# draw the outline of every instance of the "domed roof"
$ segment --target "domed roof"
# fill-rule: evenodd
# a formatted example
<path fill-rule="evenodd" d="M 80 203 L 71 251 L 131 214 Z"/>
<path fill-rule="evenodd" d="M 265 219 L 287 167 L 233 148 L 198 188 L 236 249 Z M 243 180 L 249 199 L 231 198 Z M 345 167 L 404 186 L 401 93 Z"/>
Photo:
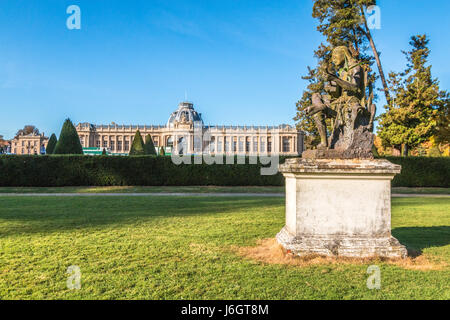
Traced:
<path fill-rule="evenodd" d="M 194 110 L 194 106 L 193 103 L 187 102 L 181 102 L 179 105 L 177 110 L 171 114 L 167 123 L 167 127 L 173 128 L 176 123 L 189 123 L 195 126 L 203 126 L 203 121 L 200 113 Z"/>

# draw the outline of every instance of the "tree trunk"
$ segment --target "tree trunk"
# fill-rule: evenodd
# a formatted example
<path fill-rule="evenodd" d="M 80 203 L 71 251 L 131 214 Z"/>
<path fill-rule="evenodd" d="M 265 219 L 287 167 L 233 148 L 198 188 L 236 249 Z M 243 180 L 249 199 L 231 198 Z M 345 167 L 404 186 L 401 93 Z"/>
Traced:
<path fill-rule="evenodd" d="M 369 41 L 371 47 L 377 64 L 381 80 L 388 105 L 390 105 L 391 101 L 389 90 L 387 83 L 381 63 L 381 61 L 370 31 L 370 30 L 368 26 L 363 6 L 361 4 L 360 8 L 365 28 L 363 31 Z"/>
<path fill-rule="evenodd" d="M 403 145 L 403 150 L 402 154 L 403 152 L 402 156 L 404 157 L 407 157 L 409 152 L 409 146 L 406 144 Z"/>

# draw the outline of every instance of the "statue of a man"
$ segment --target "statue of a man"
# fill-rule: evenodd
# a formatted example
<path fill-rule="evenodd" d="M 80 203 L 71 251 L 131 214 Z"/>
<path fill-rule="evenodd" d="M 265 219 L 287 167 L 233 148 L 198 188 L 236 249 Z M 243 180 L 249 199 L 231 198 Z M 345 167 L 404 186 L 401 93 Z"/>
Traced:
<path fill-rule="evenodd" d="M 375 113 L 375 107 L 371 102 L 372 98 L 366 99 L 367 76 L 367 72 L 359 61 L 354 58 L 349 48 L 344 46 L 340 46 L 333 49 L 332 53 L 331 62 L 324 75 L 325 80 L 329 83 L 324 87 L 328 94 L 323 96 L 318 93 L 313 94 L 312 99 L 312 106 L 307 109 L 307 113 L 313 116 L 321 138 L 321 142 L 317 149 L 324 149 L 329 147 L 333 149 L 339 146 L 343 148 L 349 147 L 352 141 L 352 131 L 359 125 L 365 125 L 370 131 Z M 327 136 L 326 118 L 331 118 L 333 121 L 333 134 L 332 132 L 329 142 Z M 370 108 L 365 107 L 370 104 Z"/>

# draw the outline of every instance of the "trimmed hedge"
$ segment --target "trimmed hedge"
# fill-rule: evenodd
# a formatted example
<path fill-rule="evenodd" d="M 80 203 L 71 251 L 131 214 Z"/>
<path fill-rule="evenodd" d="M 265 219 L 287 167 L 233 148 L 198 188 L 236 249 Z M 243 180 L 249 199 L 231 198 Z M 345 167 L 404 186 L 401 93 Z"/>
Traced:
<path fill-rule="evenodd" d="M 49 156 L 0 156 L 0 186 L 47 187 L 76 186 L 194 186 L 205 185 L 228 186 L 284 186 L 284 179 L 281 174 L 270 176 L 264 176 L 260 175 L 261 164 L 253 165 L 248 164 L 248 157 L 245 165 L 237 165 L 237 159 L 234 165 L 209 165 L 205 164 L 179 165 L 173 164 L 171 157 L 153 156 L 131 156 L 125 157 L 107 156 L 51 155 Z M 285 158 L 280 158 L 280 163 L 284 162 Z"/>
<path fill-rule="evenodd" d="M 205 185 L 228 186 L 284 186 L 284 179 L 280 173 L 272 176 L 264 176 L 260 175 L 261 164 L 253 165 L 248 164 L 248 158 L 245 165 L 208 165 L 204 163 L 199 165 L 174 165 L 170 157 L 142 156 L 120 157 L 107 156 L 52 155 L 50 156 L 0 156 L 0 186 L 46 187 L 77 186 L 192 186 Z M 402 165 L 402 173 L 394 178 L 393 187 L 450 187 L 450 158 L 398 157 L 388 157 L 389 161 Z M 282 164 L 286 158 L 280 158 Z"/>
<path fill-rule="evenodd" d="M 384 157 L 391 162 L 402 166 L 402 174 L 396 175 L 392 183 L 392 187 L 442 187 L 446 188 L 450 187 L 450 157 Z"/>

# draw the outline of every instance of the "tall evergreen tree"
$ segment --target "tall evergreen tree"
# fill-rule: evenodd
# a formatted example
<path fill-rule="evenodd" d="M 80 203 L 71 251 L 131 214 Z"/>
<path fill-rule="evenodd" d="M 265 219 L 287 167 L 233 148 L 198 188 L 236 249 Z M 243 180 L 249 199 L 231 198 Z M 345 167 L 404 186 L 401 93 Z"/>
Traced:
<path fill-rule="evenodd" d="M 404 53 L 408 62 L 406 70 L 401 73 L 392 72 L 389 76 L 389 83 L 393 98 L 391 103 L 385 106 L 386 112 L 380 116 L 378 131 L 380 137 L 384 145 L 403 145 L 403 155 L 407 156 L 409 150 L 428 140 L 438 132 L 438 123 L 443 113 L 448 112 L 449 94 L 445 91 L 441 91 L 439 87 L 439 81 L 431 76 L 431 65 L 427 65 L 430 49 L 428 48 L 429 40 L 426 35 L 418 35 L 411 37 L 410 45 L 412 49 Z"/>
<path fill-rule="evenodd" d="M 53 154 L 54 151 L 57 143 L 57 139 L 55 134 L 53 133 L 50 138 L 47 145 L 46 150 L 46 154 Z"/>
<path fill-rule="evenodd" d="M 152 136 L 148 134 L 145 139 L 145 146 L 144 144 L 145 154 L 148 155 L 157 155 L 155 147 L 151 137 Z"/>
<path fill-rule="evenodd" d="M 159 156 L 165 156 L 165 150 L 163 146 L 161 146 L 159 152 Z"/>
<path fill-rule="evenodd" d="M 66 119 L 61 130 L 60 136 L 58 141 L 55 147 L 53 154 L 83 154 L 83 151 L 78 134 L 75 127 L 70 119 Z"/>
<path fill-rule="evenodd" d="M 135 155 L 144 155 L 145 153 L 144 147 L 144 143 L 140 132 L 138 128 L 134 137 L 129 154 L 130 156 Z"/>

